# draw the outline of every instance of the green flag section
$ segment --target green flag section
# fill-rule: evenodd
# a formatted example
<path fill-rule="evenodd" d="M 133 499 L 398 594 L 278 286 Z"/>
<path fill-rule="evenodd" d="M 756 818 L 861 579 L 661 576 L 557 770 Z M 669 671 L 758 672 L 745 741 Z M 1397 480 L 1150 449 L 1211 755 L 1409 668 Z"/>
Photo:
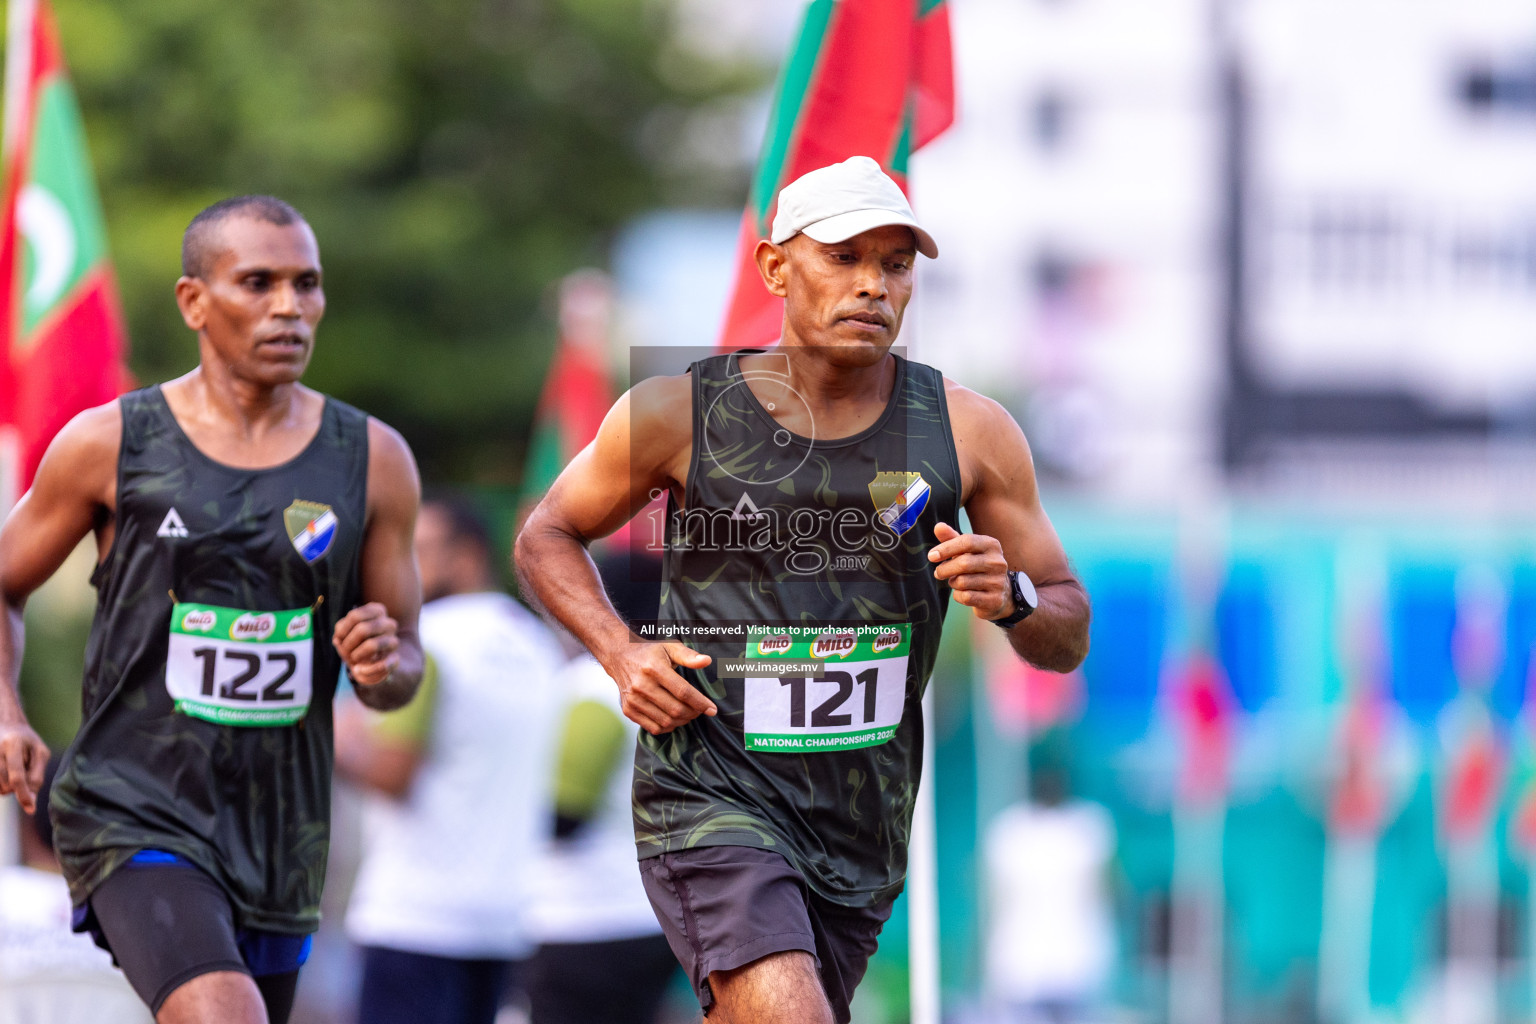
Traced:
<path fill-rule="evenodd" d="M 128 341 L 109 262 L 104 221 L 93 179 L 80 112 L 66 74 L 47 0 L 16 0 L 9 5 L 2 230 L 0 237 L 0 432 L 16 454 L 19 489 L 27 487 L 49 441 L 77 412 L 113 399 L 128 382 L 123 363 Z"/>
<path fill-rule="evenodd" d="M 860 154 L 875 158 L 904 187 L 909 154 L 933 139 L 954 121 L 954 93 L 948 5 L 944 0 L 811 0 L 778 82 L 773 112 L 744 215 L 738 247 L 736 278 L 718 344 L 723 351 L 767 344 L 779 337 L 783 301 L 769 294 L 759 278 L 753 254 L 757 242 L 769 234 L 778 190 L 804 173 Z"/>
<path fill-rule="evenodd" d="M 67 82 L 57 75 L 42 89 L 38 101 L 30 179 L 19 197 L 18 216 L 27 241 L 23 271 L 22 338 L 35 342 L 37 329 L 63 298 L 80 285 L 90 271 L 106 257 L 106 240 L 102 216 L 91 177 L 80 113 Z"/>

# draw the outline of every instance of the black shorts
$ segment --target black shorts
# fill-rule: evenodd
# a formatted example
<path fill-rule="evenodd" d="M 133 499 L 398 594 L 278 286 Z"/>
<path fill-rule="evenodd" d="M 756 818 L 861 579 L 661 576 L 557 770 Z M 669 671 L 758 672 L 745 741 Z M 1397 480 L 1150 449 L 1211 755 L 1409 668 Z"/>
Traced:
<path fill-rule="evenodd" d="M 312 937 L 236 928 L 231 899 L 211 877 L 180 857 L 158 851 L 142 851 L 98 886 L 84 908 L 77 909 L 75 931 L 89 931 L 98 945 L 109 951 L 138 995 L 157 1015 L 166 998 L 178 987 L 203 974 L 224 971 L 244 972 L 256 981 L 273 1024 L 286 1020 L 290 1011 L 299 967 L 307 959 Z"/>
<path fill-rule="evenodd" d="M 673 952 L 686 971 L 706 1015 L 715 1001 L 707 980 L 710 972 L 736 969 L 772 953 L 803 949 L 815 957 L 825 992 L 838 1023 L 847 1024 L 854 990 L 864 975 L 880 931 L 891 914 L 893 900 L 866 909 L 836 905 L 809 890 L 802 877 L 780 854 L 753 847 L 713 846 L 663 854 L 640 861 L 642 881 Z"/>
<path fill-rule="evenodd" d="M 678 963 L 666 939 L 660 933 L 634 938 L 587 942 L 550 943 L 539 946 L 529 963 L 527 986 L 531 1024 L 587 1024 L 595 1020 L 608 1024 L 654 1024 L 668 987 L 678 971 Z"/>

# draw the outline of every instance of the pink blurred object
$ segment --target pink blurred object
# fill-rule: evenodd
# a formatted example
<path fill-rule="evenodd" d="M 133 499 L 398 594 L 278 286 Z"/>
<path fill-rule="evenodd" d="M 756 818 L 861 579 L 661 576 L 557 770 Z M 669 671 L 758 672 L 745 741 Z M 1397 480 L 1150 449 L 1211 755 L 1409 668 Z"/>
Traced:
<path fill-rule="evenodd" d="M 1232 725 L 1235 709 L 1229 686 L 1221 667 L 1207 651 L 1197 651 L 1191 655 L 1176 685 L 1174 693 L 1174 711 L 1183 747 L 1183 755 L 1179 780 L 1180 795 L 1190 805 L 1216 804 L 1225 798 L 1228 783 Z"/>

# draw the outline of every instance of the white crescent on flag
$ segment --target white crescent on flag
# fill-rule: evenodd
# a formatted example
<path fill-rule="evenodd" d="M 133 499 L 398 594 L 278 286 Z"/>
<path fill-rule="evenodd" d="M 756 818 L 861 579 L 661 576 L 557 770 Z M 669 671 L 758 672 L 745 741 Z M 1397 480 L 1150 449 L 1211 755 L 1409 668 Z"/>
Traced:
<path fill-rule="evenodd" d="M 75 260 L 76 240 L 73 227 L 67 209 L 55 195 L 37 183 L 29 183 L 22 189 L 17 202 L 17 222 L 19 230 L 31 247 L 34 258 L 31 279 L 26 286 L 25 305 L 30 313 L 45 310 L 59 298 L 67 282 Z"/>

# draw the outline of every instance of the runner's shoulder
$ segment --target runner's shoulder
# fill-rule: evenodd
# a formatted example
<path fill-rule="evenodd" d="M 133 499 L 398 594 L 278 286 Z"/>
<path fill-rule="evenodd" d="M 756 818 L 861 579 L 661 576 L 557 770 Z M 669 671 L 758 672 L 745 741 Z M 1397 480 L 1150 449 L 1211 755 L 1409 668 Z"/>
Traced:
<path fill-rule="evenodd" d="M 1012 475 L 1011 467 L 1032 467 L 1032 457 L 1027 439 L 1018 423 L 1001 403 L 952 381 L 945 377 L 945 392 L 951 427 L 960 469 L 962 488 L 962 503 L 967 503 L 976 495 L 978 486 L 991 487 L 987 481 L 1000 482 L 999 472 L 1005 477 Z"/>
<path fill-rule="evenodd" d="M 375 416 L 367 415 L 368 442 L 371 455 L 376 453 L 388 458 L 403 458 L 414 462 L 414 456 L 408 443 L 400 432 Z"/>
<path fill-rule="evenodd" d="M 411 448 L 399 431 L 370 414 L 367 418 L 368 452 L 366 500 L 370 518 L 382 508 L 401 515 L 406 523 L 413 521 L 420 502 L 421 488 L 419 471 Z"/>
<path fill-rule="evenodd" d="M 118 398 L 78 413 L 60 430 L 48 447 L 43 463 L 44 468 L 51 463 L 71 473 L 89 473 L 94 469 L 105 465 L 114 476 L 123 434 L 121 402 Z"/>
<path fill-rule="evenodd" d="M 100 506 L 112 506 L 123 432 L 120 400 L 115 400 L 78 413 L 58 432 L 47 448 L 36 473 L 32 489 L 45 501 L 78 501 Z"/>
<path fill-rule="evenodd" d="M 635 384 L 616 407 L 627 415 L 629 432 L 632 438 L 643 443 L 647 442 L 688 441 L 692 430 L 692 376 L 686 374 L 650 377 Z"/>
<path fill-rule="evenodd" d="M 1016 420 L 1001 403 L 962 385 L 945 376 L 944 380 L 945 396 L 952 428 L 958 442 L 962 433 L 971 438 L 982 438 L 990 436 L 992 431 L 1002 430 L 1008 435 L 1018 434 L 1022 439 L 1022 432 Z"/>

